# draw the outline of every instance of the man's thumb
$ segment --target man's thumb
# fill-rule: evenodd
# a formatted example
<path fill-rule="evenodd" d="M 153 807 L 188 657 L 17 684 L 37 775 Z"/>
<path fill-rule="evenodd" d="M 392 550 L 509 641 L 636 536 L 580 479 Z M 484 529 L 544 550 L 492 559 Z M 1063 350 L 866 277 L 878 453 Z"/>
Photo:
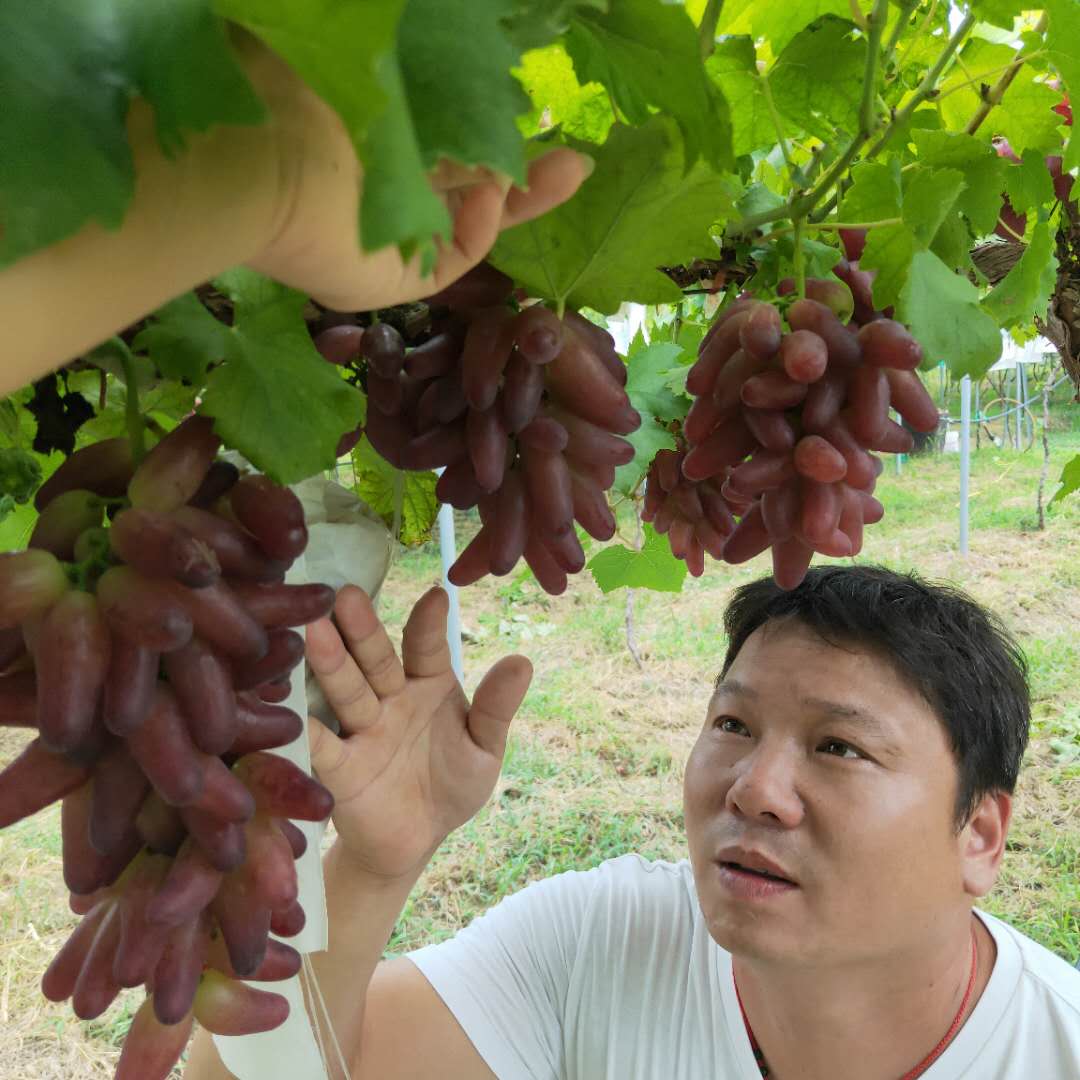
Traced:
<path fill-rule="evenodd" d="M 342 755 L 345 749 L 340 739 L 323 724 L 318 718 L 311 716 L 308 723 L 308 735 L 312 770 L 324 776 L 329 775 L 340 765 Z"/>
<path fill-rule="evenodd" d="M 475 690 L 467 721 L 472 740 L 484 750 L 501 760 L 504 753 L 508 728 L 511 720 L 525 697 L 532 675 L 532 666 L 528 659 L 519 655 L 504 657 L 488 671 Z"/>

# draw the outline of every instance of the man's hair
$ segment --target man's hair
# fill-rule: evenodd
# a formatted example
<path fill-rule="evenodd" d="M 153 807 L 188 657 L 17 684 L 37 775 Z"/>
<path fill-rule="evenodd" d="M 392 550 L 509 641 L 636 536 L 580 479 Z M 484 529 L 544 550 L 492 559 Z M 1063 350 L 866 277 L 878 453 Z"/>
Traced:
<path fill-rule="evenodd" d="M 725 676 L 750 634 L 768 622 L 794 620 L 810 629 L 829 645 L 869 650 L 889 662 L 903 681 L 921 694 L 943 723 L 958 767 L 958 786 L 954 810 L 954 829 L 959 834 L 986 793 L 1014 791 L 1029 733 L 1030 703 L 1025 656 L 1001 621 L 958 588 L 872 565 L 813 567 L 798 588 L 784 592 L 769 576 L 736 589 L 723 619 L 729 643 L 720 678 Z"/>

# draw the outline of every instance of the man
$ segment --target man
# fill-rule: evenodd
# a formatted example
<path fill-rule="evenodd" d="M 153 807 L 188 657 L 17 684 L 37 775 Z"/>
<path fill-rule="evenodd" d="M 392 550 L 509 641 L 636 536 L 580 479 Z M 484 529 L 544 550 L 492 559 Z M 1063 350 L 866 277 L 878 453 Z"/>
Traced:
<path fill-rule="evenodd" d="M 440 842 L 481 808 L 497 781 L 510 719 L 526 692 L 531 670 L 524 657 L 505 657 L 481 680 L 470 708 L 451 671 L 445 636 L 446 594 L 433 589 L 418 602 L 404 631 L 401 662 L 365 595 L 345 589 L 336 608 L 341 637 L 328 621 L 309 628 L 309 661 L 342 721 L 341 737 L 313 725 L 313 765 L 336 796 L 337 841 L 326 857 L 330 947 L 313 958 L 335 1032 L 357 1080 L 524 1078 L 799 1080 L 1076 1080 L 1080 1075 L 1080 976 L 1047 950 L 971 904 L 993 888 L 1004 852 L 1016 780 L 1028 737 L 1029 705 L 1023 656 L 994 618 L 956 590 L 870 566 L 814 568 L 800 587 L 785 594 L 769 578 L 738 589 L 726 614 L 728 651 L 684 778 L 689 861 L 650 863 L 633 854 L 533 884 L 505 900 L 450 940 L 387 962 L 380 957 L 407 897 Z M 207 1038 L 199 1034 L 186 1077 L 224 1077 Z"/>

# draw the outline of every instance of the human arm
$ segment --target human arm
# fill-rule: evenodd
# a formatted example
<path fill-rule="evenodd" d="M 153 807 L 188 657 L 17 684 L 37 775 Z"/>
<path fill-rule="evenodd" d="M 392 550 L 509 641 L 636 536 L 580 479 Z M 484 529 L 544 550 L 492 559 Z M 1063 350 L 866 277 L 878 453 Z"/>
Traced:
<path fill-rule="evenodd" d="M 380 964 L 380 958 L 409 893 L 444 838 L 474 815 L 489 798 L 501 767 L 509 721 L 524 696 L 532 669 L 523 657 L 503 658 L 482 680 L 469 704 L 451 669 L 446 638 L 447 594 L 433 589 L 417 603 L 403 635 L 401 662 L 364 593 L 349 587 L 340 593 L 336 614 L 341 636 L 327 620 L 308 628 L 308 660 L 342 725 L 340 738 L 316 723 L 312 725 L 312 766 L 335 797 L 334 823 L 339 837 L 325 859 L 330 948 L 311 957 L 338 1042 L 356 1077 L 405 1078 L 452 1075 L 465 1080 L 489 1080 L 491 1074 L 445 1005 L 416 968 L 405 959 Z M 198 1033 L 185 1080 L 217 1080 L 227 1076 L 207 1035 Z"/>
<path fill-rule="evenodd" d="M 135 196 L 122 226 L 113 232 L 91 223 L 75 235 L 0 269 L 0 323 L 5 329 L 5 358 L 0 370 L 0 394 L 8 393 L 76 357 L 178 295 L 233 266 L 246 264 L 339 310 L 369 310 L 435 293 L 479 262 L 488 253 L 500 230 L 542 214 L 572 195 L 589 170 L 588 159 L 562 148 L 532 162 L 527 191 L 509 187 L 507 179 L 443 162 L 431 179 L 454 216 L 453 242 L 442 248 L 434 274 L 423 279 L 418 256 L 405 265 L 393 246 L 374 252 L 360 251 L 356 222 L 363 177 L 353 146 L 337 114 L 319 98 L 276 55 L 248 35 L 236 35 L 237 55 L 268 108 L 269 122 L 256 126 L 222 126 L 191 136 L 187 149 L 170 161 L 157 144 L 152 110 L 140 99 L 131 104 L 127 127 L 135 164 Z"/>

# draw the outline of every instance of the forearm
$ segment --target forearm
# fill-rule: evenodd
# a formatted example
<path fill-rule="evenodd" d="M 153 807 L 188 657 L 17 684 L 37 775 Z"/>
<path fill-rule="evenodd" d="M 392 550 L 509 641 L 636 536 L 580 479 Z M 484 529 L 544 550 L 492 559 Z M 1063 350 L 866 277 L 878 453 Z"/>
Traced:
<path fill-rule="evenodd" d="M 311 960 L 333 1029 L 346 1060 L 352 1064 L 358 1059 L 367 990 L 407 899 L 424 868 L 409 878 L 391 883 L 375 882 L 352 865 L 339 843 L 335 843 L 324 858 L 328 927 L 328 949 L 311 955 Z"/>
<path fill-rule="evenodd" d="M 323 859 L 328 923 L 328 950 L 309 955 L 336 1039 L 346 1060 L 352 1067 L 358 1059 L 367 989 L 400 914 L 422 869 L 412 878 L 391 883 L 377 883 L 350 864 L 338 842 L 334 844 Z M 222 1065 L 207 1033 L 200 1029 L 194 1043 L 184 1080 L 223 1080 L 231 1075 Z M 325 1019 L 320 1019 L 324 1046 L 332 1047 Z"/>
<path fill-rule="evenodd" d="M 112 231 L 91 223 L 75 235 L 23 258 L 0 272 L 0 323 L 4 328 L 4 352 L 0 367 L 0 394 L 8 393 L 71 360 L 183 292 L 255 256 L 273 237 L 283 202 L 280 147 L 274 121 L 262 125 L 218 127 L 190 137 L 187 149 L 174 160 L 166 158 L 157 144 L 152 109 L 137 99 L 129 109 L 128 130 L 135 163 L 135 194 L 121 228 Z M 258 90 L 274 104 L 272 75 L 279 60 L 248 47 L 244 62 Z"/>

